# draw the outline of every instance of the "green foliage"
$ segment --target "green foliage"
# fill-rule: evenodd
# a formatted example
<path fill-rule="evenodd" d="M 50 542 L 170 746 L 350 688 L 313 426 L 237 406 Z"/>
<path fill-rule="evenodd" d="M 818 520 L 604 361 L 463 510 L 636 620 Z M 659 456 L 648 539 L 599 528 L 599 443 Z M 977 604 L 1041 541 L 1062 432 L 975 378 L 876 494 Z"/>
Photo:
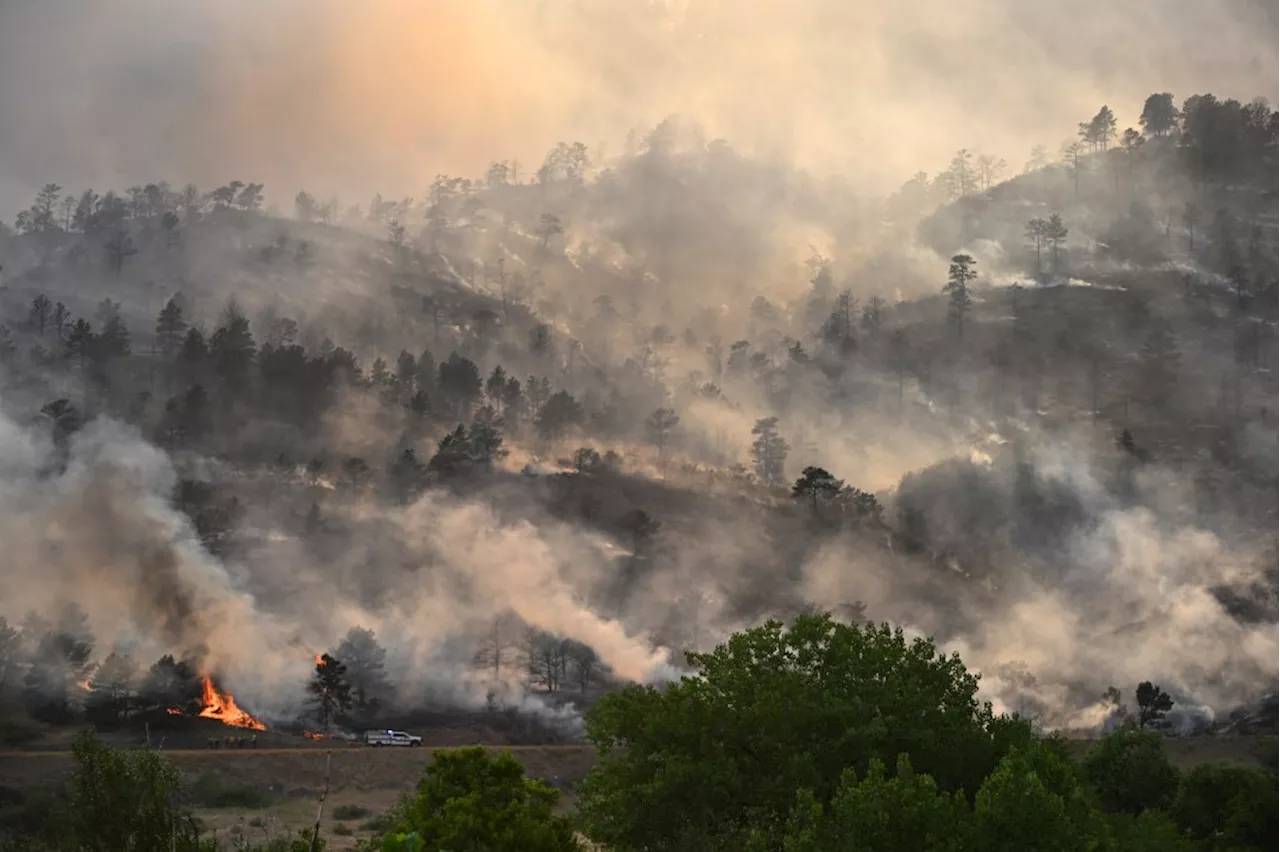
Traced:
<path fill-rule="evenodd" d="M 179 810 L 180 777 L 177 768 L 154 751 L 126 751 L 109 748 L 100 742 L 92 732 L 82 732 L 73 744 L 73 752 L 77 766 L 71 781 L 71 797 L 68 815 L 69 830 L 75 841 L 75 848 L 89 852 L 146 852 L 174 847 L 184 850 L 197 850 L 194 827 Z"/>
<path fill-rule="evenodd" d="M 699 673 L 664 689 L 632 686 L 602 699 L 588 717 L 588 735 L 601 749 L 602 759 L 581 786 L 580 812 L 589 837 L 614 849 L 741 849 L 752 823 L 777 833 L 792 810 L 798 789 L 810 789 L 819 803 L 831 800 L 847 768 L 866 772 L 872 757 L 893 763 L 904 752 L 945 791 L 975 790 L 999 757 L 1001 748 L 1026 724 L 1007 720 L 995 725 L 990 709 L 976 702 L 977 678 L 966 671 L 958 657 L 943 657 L 927 639 L 908 640 L 887 626 L 838 624 L 828 615 L 801 615 L 788 630 L 775 621 L 737 635 L 711 653 L 687 655 Z"/>
<path fill-rule="evenodd" d="M 931 776 L 913 773 L 908 756 L 899 755 L 896 778 L 886 778 L 880 759 L 871 760 L 866 778 L 859 782 L 853 769 L 845 771 L 840 789 L 825 809 L 808 790 L 801 790 L 782 839 L 783 852 L 822 852 L 833 849 L 856 848 L 865 852 L 895 852 L 908 849 L 920 852 L 952 852 L 963 849 L 969 808 L 962 794 L 948 795 L 940 791 Z"/>
<path fill-rule="evenodd" d="M 1261 770 L 1237 766 L 1205 764 L 1196 767 L 1184 778 L 1171 812 L 1179 827 L 1199 841 L 1205 850 L 1258 849 L 1274 849 L 1277 835 L 1277 787 L 1274 779 Z"/>
<path fill-rule="evenodd" d="M 350 803 L 339 805 L 333 809 L 333 818 L 337 820 L 351 820 L 358 819 L 370 815 L 370 809 Z"/>
<path fill-rule="evenodd" d="M 975 797 L 973 815 L 973 848 L 1001 852 L 1068 852 L 1093 848 L 1093 840 L 1104 831 L 1067 762 L 1047 748 L 1034 747 L 1012 751 L 983 784 Z"/>
<path fill-rule="evenodd" d="M 581 849 L 568 819 L 552 813 L 560 793 L 536 780 L 525 778 L 523 768 L 509 752 L 492 758 L 482 747 L 437 752 L 418 784 L 416 791 L 401 807 L 394 833 L 382 840 L 382 849 L 402 850 L 419 849 L 472 850 L 476 852 L 503 852 L 516 849 L 532 852 L 570 852 Z M 415 847 L 414 835 L 423 843 Z"/>
<path fill-rule="evenodd" d="M 1121 729 L 1106 736 L 1090 750 L 1084 761 L 1085 774 L 1103 810 L 1136 814 L 1150 810 L 1168 808 L 1178 791 L 1179 774 L 1168 758 L 1162 737 L 1154 732 L 1129 729 Z"/>
<path fill-rule="evenodd" d="M 1166 813 L 1156 810 L 1150 810 L 1136 816 L 1126 813 L 1114 814 L 1109 819 L 1111 847 L 1120 852 L 1195 852 L 1197 845 L 1192 839 L 1186 836 Z"/>

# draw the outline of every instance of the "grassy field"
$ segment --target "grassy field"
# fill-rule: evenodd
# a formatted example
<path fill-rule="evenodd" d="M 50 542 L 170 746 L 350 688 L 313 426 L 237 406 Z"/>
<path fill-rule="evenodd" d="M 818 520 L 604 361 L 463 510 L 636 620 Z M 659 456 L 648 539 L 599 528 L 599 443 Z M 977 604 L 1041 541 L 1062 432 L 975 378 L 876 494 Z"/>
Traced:
<path fill-rule="evenodd" d="M 402 792 L 411 788 L 432 756 L 432 749 L 376 749 L 346 744 L 327 748 L 313 746 L 297 748 L 163 750 L 179 768 L 190 785 L 206 829 L 226 838 L 242 834 L 258 842 L 312 825 L 328 767 L 330 791 L 321 830 L 334 850 L 348 849 L 377 828 L 377 817 L 393 806 Z M 1167 743 L 1172 760 L 1184 769 L 1206 762 L 1275 763 L 1278 743 L 1275 735 L 1171 739 Z M 585 776 L 595 761 L 594 747 L 576 745 L 552 746 L 494 746 L 514 753 L 529 774 L 565 791 L 564 807 L 572 807 L 571 787 Z M 24 790 L 45 786 L 65 779 L 74 767 L 70 753 L 62 750 L 0 751 L 0 786 Z M 1074 741 L 1082 754 L 1089 741 Z"/>
<path fill-rule="evenodd" d="M 376 828 L 376 818 L 394 805 L 401 793 L 413 787 L 432 755 L 432 749 L 410 748 L 378 749 L 345 744 L 328 749 L 318 747 L 229 750 L 219 749 L 161 750 L 177 765 L 192 788 L 198 814 L 208 830 L 225 837 L 242 833 L 258 842 L 314 824 L 319 793 L 324 789 L 327 763 L 330 789 L 321 830 L 333 849 L 346 849 Z M 585 746 L 503 746 L 519 759 L 530 775 L 566 792 L 586 774 L 595 760 L 595 749 Z M 0 751 L 0 786 L 27 791 L 67 779 L 74 767 L 70 752 L 60 750 Z M 568 795 L 563 806 L 572 806 Z"/>

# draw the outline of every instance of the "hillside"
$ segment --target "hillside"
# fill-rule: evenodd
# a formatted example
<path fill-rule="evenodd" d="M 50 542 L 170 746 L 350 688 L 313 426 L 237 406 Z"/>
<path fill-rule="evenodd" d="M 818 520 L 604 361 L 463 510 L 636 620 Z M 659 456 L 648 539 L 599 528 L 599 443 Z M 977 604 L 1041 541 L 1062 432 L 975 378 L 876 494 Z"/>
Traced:
<path fill-rule="evenodd" d="M 1042 164 L 1003 183 L 964 152 L 936 180 L 920 177 L 886 202 L 855 198 L 846 186 L 747 157 L 666 122 L 631 153 L 597 164 L 578 143 L 551 150 L 535 183 L 517 183 L 499 162 L 481 180 L 440 176 L 423 201 L 374 199 L 364 210 L 237 181 L 207 193 L 156 183 L 102 196 L 49 186 L 0 241 L 4 505 L 3 533 L 15 568 L 0 581 L 4 638 L 23 677 L 1 681 L 24 713 L 55 726 L 88 715 L 110 725 L 173 706 L 200 710 L 199 675 L 209 675 L 272 728 L 299 724 L 320 653 L 343 659 L 362 694 L 343 722 L 355 726 L 436 706 L 504 705 L 576 734 L 580 706 L 623 681 L 665 680 L 682 670 L 684 648 L 706 649 L 747 624 L 817 608 L 928 633 L 984 673 L 984 696 L 1052 727 L 1098 728 L 1111 714 L 1102 692 L 1156 679 L 1175 696 L 1178 730 L 1210 730 L 1276 690 L 1276 283 L 1275 112 L 1196 95 L 1176 125 L 1132 136 L 1092 132 L 1063 165 Z"/>

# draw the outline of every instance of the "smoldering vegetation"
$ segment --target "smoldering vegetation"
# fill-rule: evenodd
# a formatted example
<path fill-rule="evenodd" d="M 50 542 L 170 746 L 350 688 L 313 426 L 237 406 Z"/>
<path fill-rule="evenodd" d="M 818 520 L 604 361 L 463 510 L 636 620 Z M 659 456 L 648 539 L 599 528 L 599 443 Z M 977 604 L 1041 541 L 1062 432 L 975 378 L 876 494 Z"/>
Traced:
<path fill-rule="evenodd" d="M 982 671 L 988 699 L 1054 727 L 1101 728 L 1116 710 L 1106 690 L 1156 680 L 1173 695 L 1183 731 L 1220 727 L 1276 690 L 1276 114 L 1265 103 L 1155 95 L 1142 102 L 1097 111 L 1059 155 L 1037 149 L 1024 169 L 967 148 L 881 200 L 736 149 L 689 122 L 668 118 L 608 157 L 572 140 L 555 146 L 536 170 L 497 160 L 480 176 L 448 176 L 358 203 L 242 179 L 208 189 L 157 182 L 113 191 L 47 186 L 2 235 L 0 482 L 0 641 L 6 701 L 56 720 L 91 704 L 111 659 L 207 673 L 268 724 L 411 717 L 414 710 L 508 706 L 572 726 L 577 707 L 617 683 L 678 677 L 686 649 L 706 649 L 737 628 L 815 608 L 926 633 Z M 337 700 L 324 652 L 379 694 Z M 145 692 L 134 675 L 110 680 L 125 702 Z"/>

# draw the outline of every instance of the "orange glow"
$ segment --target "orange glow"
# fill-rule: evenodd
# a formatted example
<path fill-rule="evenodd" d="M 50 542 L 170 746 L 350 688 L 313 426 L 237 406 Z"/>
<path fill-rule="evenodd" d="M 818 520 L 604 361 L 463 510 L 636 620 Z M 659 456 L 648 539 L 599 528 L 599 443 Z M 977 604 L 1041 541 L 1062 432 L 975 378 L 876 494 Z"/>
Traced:
<path fill-rule="evenodd" d="M 321 740 L 325 738 L 324 734 L 316 732 L 304 731 L 303 736 L 309 739 L 317 740 Z"/>
<path fill-rule="evenodd" d="M 221 692 L 215 688 L 210 677 L 206 673 L 203 677 L 203 707 L 198 715 L 203 718 L 215 719 L 229 726 L 262 730 L 266 730 L 266 726 L 254 717 L 237 706 L 232 694 L 228 692 Z"/>
<path fill-rule="evenodd" d="M 182 709 L 171 707 L 166 709 L 166 713 L 173 715 L 184 715 Z"/>
<path fill-rule="evenodd" d="M 77 686 L 83 690 L 88 691 L 94 691 L 90 681 L 86 680 L 81 681 L 77 682 Z"/>
<path fill-rule="evenodd" d="M 317 666 L 323 665 L 323 655 L 318 653 L 314 655 L 314 661 Z"/>

